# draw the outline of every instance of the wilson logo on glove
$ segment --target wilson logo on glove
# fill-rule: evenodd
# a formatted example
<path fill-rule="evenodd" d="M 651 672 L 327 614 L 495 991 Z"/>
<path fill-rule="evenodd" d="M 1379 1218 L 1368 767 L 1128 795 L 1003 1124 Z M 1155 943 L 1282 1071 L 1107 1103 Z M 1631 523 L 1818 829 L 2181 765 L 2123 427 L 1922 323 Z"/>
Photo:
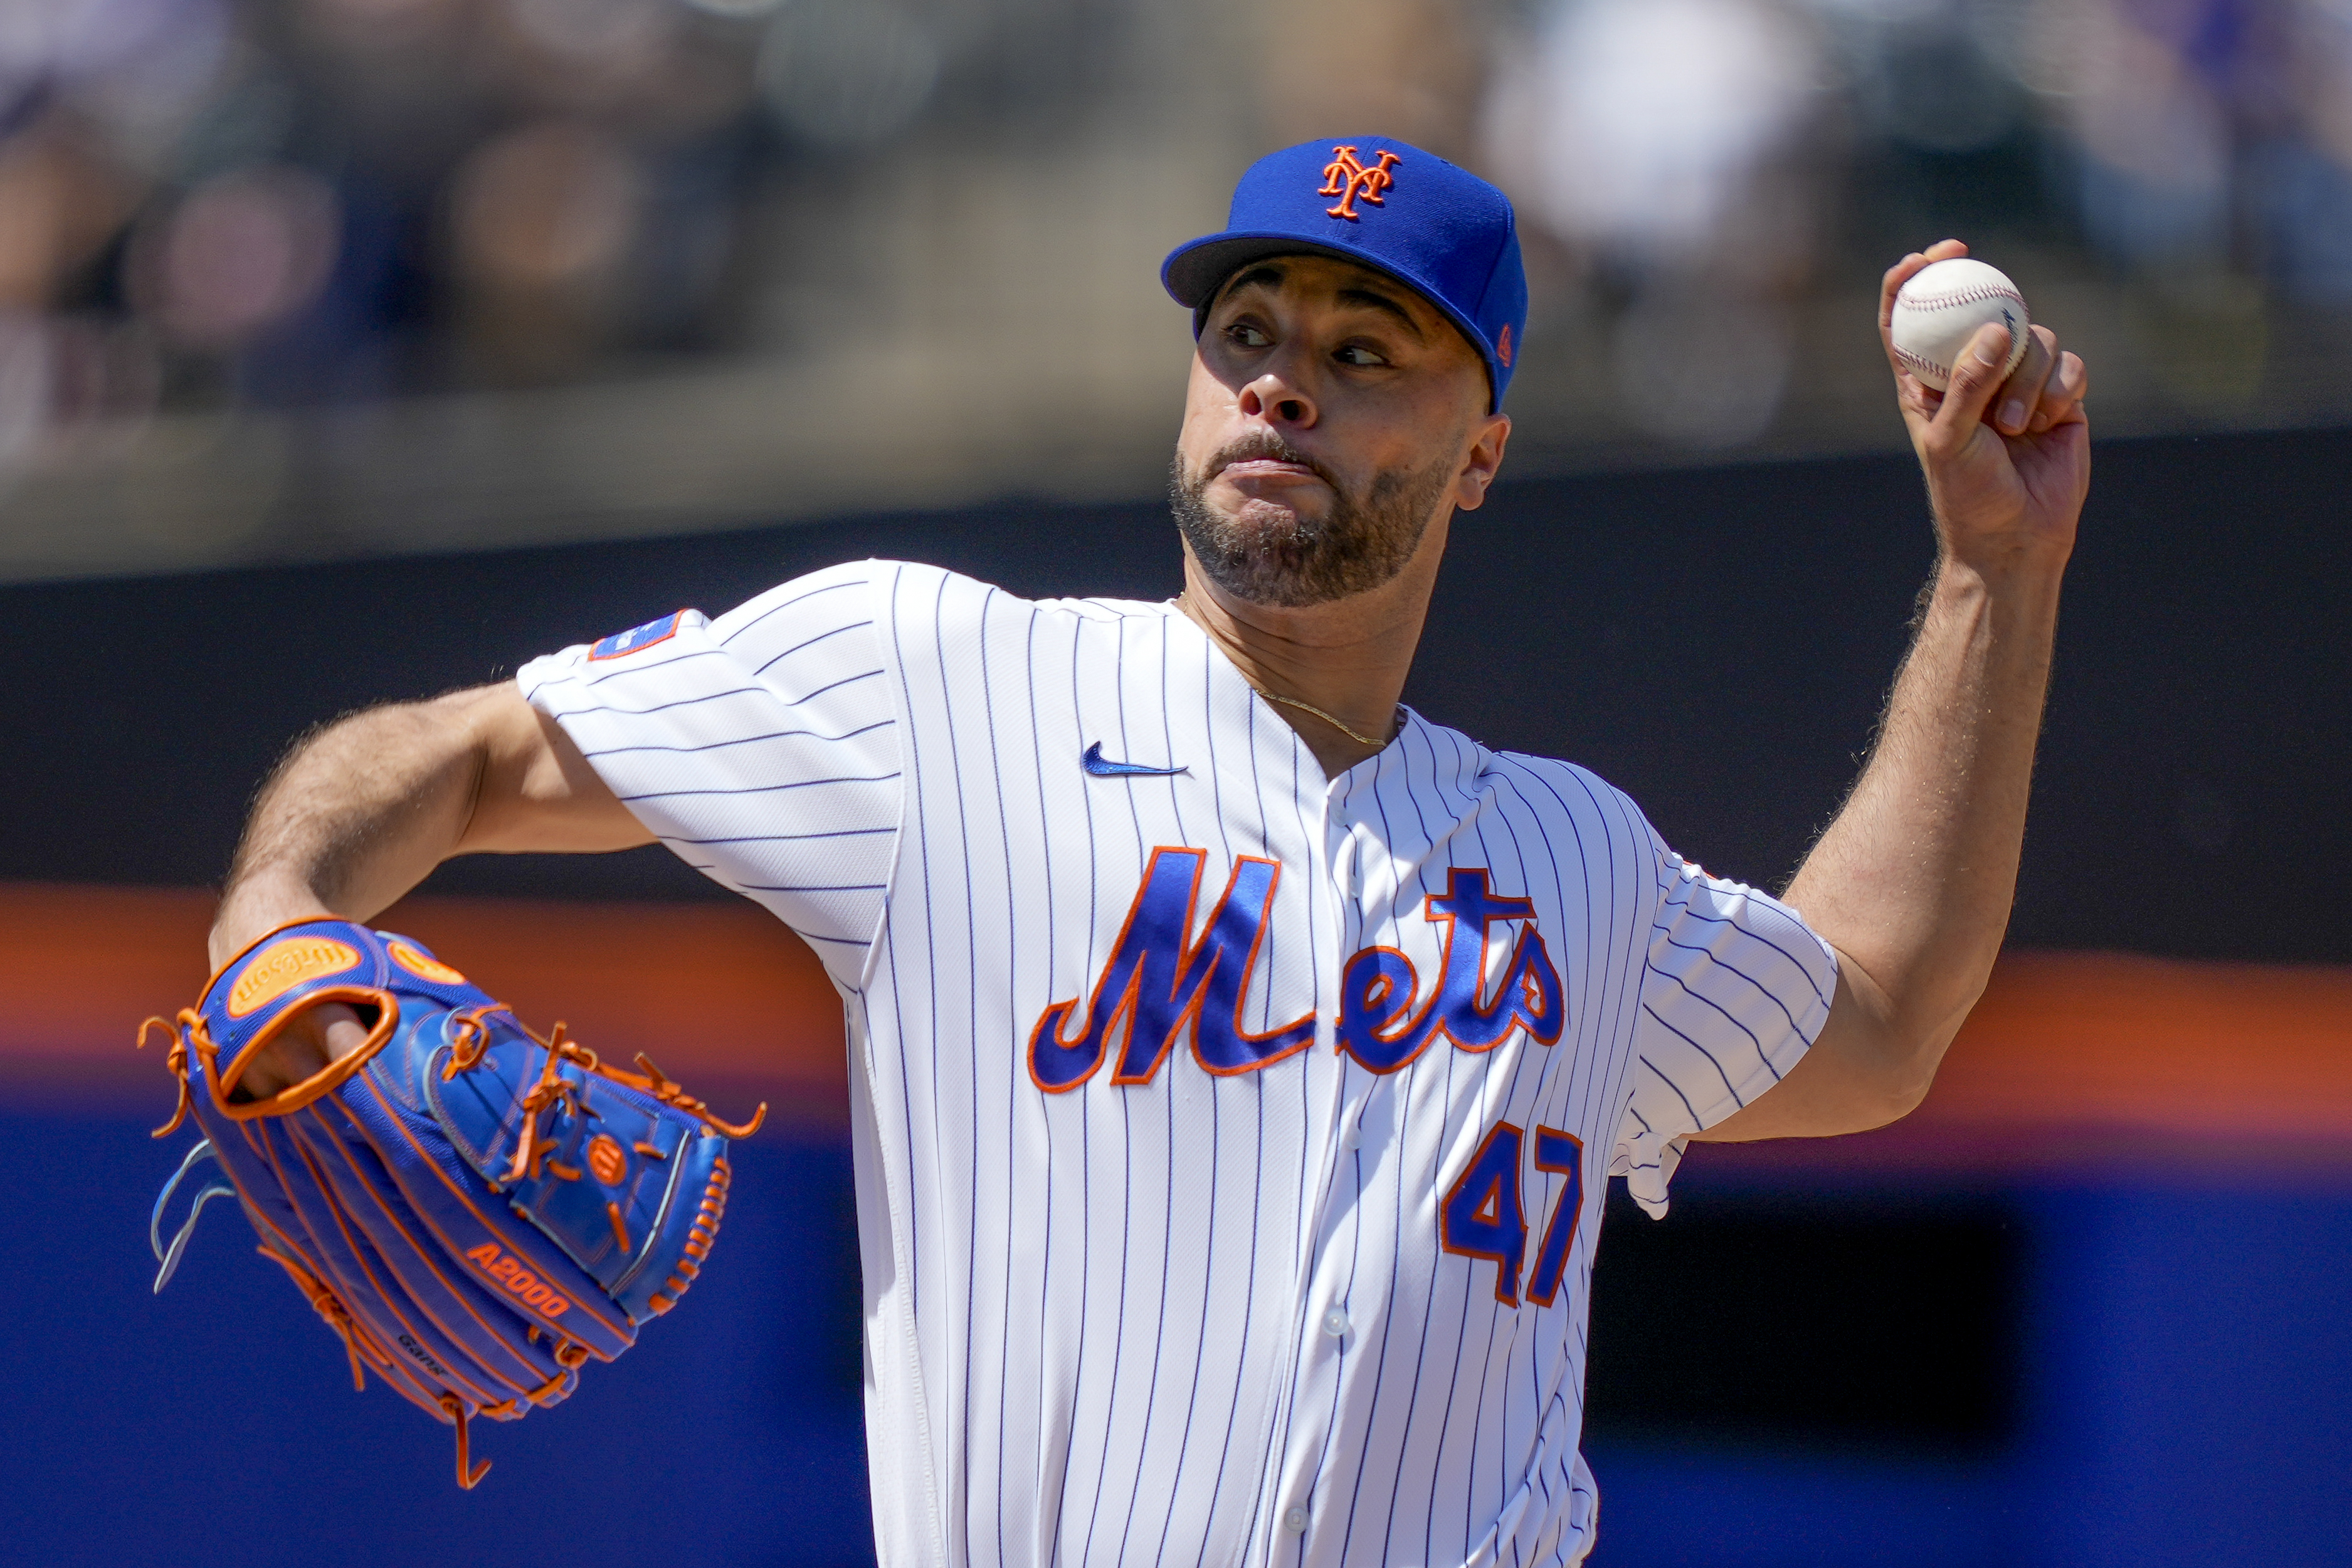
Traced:
<path fill-rule="evenodd" d="M 477 1416 L 509 1421 L 568 1396 L 587 1360 L 610 1360 L 633 1345 L 639 1326 L 675 1305 L 709 1257 L 731 1178 L 726 1142 L 755 1133 L 767 1107 L 739 1127 L 720 1119 L 640 1054 L 634 1071 L 610 1067 L 557 1026 L 545 1040 L 415 942 L 343 921 L 307 921 L 269 935 L 215 976 L 198 1006 L 142 1025 L 172 1034 L 165 1065 L 179 1081 L 179 1103 L 160 1138 L 194 1115 L 205 1134 L 160 1195 L 150 1220 L 159 1292 L 178 1265 L 205 1205 L 234 1195 L 276 1261 L 344 1343 L 356 1386 L 368 1371 L 457 1430 L 458 1484 L 471 1488 L 489 1468 L 469 1462 L 468 1422 Z M 371 1022 L 363 1043 L 304 1082 L 258 1100 L 238 1091 L 244 1069 L 307 1008 L 347 1003 Z M 207 1157 L 221 1166 L 167 1245 L 163 1215 L 182 1179 Z"/>
<path fill-rule="evenodd" d="M 600 1134 L 588 1144 L 587 1150 L 587 1164 L 597 1181 L 607 1186 L 617 1186 L 625 1179 L 626 1169 L 626 1155 L 617 1142 L 608 1135 Z"/>
<path fill-rule="evenodd" d="M 227 1011 L 232 1018 L 245 1018 L 308 979 L 353 969 L 361 963 L 361 953 L 345 944 L 329 939 L 299 938 L 278 941 L 261 952 L 243 971 L 227 997 Z"/>

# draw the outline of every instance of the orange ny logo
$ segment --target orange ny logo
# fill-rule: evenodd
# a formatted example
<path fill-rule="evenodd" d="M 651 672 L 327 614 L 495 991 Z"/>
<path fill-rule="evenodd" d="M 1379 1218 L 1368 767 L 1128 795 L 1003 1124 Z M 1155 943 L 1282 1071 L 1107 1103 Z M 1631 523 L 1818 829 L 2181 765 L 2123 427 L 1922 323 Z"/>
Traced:
<path fill-rule="evenodd" d="M 1327 209 L 1328 215 L 1355 221 L 1360 216 L 1353 205 L 1359 198 L 1373 205 L 1385 205 L 1381 193 L 1394 184 L 1390 170 L 1401 162 L 1395 153 L 1381 150 L 1376 165 L 1368 169 L 1359 159 L 1356 146 L 1341 145 L 1334 147 L 1334 160 L 1323 170 L 1325 183 L 1317 194 L 1339 197 L 1339 204 Z"/>

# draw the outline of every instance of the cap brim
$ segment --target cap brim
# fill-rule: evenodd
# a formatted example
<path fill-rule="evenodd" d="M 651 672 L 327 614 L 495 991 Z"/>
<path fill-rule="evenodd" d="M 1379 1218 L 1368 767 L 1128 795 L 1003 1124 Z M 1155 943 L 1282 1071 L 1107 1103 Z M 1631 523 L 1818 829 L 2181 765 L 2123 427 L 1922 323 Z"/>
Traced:
<path fill-rule="evenodd" d="M 1393 270 L 1349 249 L 1314 243 L 1293 235 L 1257 232 L 1254 234 L 1221 234 L 1192 242 L 1171 253 L 1161 268 L 1163 285 L 1176 302 L 1197 310 L 1210 300 L 1220 286 L 1236 271 L 1255 261 L 1286 254 L 1320 254 L 1393 275 Z M 1416 292 L 1428 292 L 1415 284 Z"/>
<path fill-rule="evenodd" d="M 1428 283 L 1364 252 L 1317 243 L 1295 235 L 1267 231 L 1205 236 L 1172 251 L 1162 265 L 1162 285 L 1172 298 L 1194 311 L 1194 333 L 1201 331 L 1206 307 L 1223 282 L 1250 263 L 1276 256 L 1305 254 L 1327 255 L 1393 278 L 1427 301 L 1457 328 L 1484 361 L 1488 376 L 1491 413 L 1500 405 L 1495 392 L 1500 379 L 1496 355 L 1475 324 L 1441 297 Z"/>

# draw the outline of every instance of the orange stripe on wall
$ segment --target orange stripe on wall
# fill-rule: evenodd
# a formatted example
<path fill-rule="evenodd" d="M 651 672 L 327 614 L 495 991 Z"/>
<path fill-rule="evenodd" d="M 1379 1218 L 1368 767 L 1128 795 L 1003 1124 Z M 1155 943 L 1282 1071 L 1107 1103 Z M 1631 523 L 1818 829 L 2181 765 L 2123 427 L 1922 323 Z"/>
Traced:
<path fill-rule="evenodd" d="M 769 1095 L 785 1118 L 837 1123 L 846 1104 L 841 1004 L 814 955 L 777 921 L 750 903 L 696 904 L 583 904 L 418 896 L 398 904 L 374 924 L 417 938 L 541 1030 L 562 1019 L 575 1038 L 621 1062 L 641 1050 L 697 1093 L 706 1082 Z M 0 883 L 0 1093 L 63 1090 L 139 1092 L 167 1111 L 173 1092 L 156 1046 L 134 1053 L 131 1040 L 139 1019 L 194 1003 L 206 978 L 205 939 L 215 900 L 203 891 Z"/>
<path fill-rule="evenodd" d="M 1920 1109 L 1891 1127 L 1844 1138 L 1706 1147 L 1700 1159 L 1769 1167 L 2019 1171 L 2086 1167 L 2168 1169 L 2186 1179 L 2205 1180 L 2231 1169 L 2342 1171 L 2352 1159 L 2352 967 L 2170 960 L 2120 954 L 2019 952 L 2005 955 Z"/>
<path fill-rule="evenodd" d="M 1998 1124 L 2023 1128 L 2110 1126 L 2193 1137 L 2352 1140 L 2352 967 L 2167 960 L 2124 955 L 2026 952 L 2008 955 L 1966 1026 L 1917 1120 L 1929 1124 Z"/>
<path fill-rule="evenodd" d="M 2179 961 L 2102 954 L 2023 953 L 2009 955 L 1953 1050 L 1926 1106 L 1895 1129 L 1834 1143 L 1852 1159 L 1902 1158 L 1927 1149 L 2042 1150 L 2107 1140 L 2352 1146 L 2352 968 Z M 749 904 L 625 904 L 421 897 L 400 904 L 377 924 L 417 937 L 541 1030 L 558 1019 L 608 1057 L 645 1051 L 691 1088 L 706 1081 L 770 1096 L 783 1117 L 837 1126 L 846 1098 L 839 1001 L 812 954 L 771 916 Z M 193 1002 L 205 978 L 203 941 L 213 902 L 204 892 L 0 883 L 0 1094 L 54 1087 L 139 1092 L 163 1110 L 171 1095 L 156 1051 L 136 1056 L 129 1045 L 138 1018 Z"/>

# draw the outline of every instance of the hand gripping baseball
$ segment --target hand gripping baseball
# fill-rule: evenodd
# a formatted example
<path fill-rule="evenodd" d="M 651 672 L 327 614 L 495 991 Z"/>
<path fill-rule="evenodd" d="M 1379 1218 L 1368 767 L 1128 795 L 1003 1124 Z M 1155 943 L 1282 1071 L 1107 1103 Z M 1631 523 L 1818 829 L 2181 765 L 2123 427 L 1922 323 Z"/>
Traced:
<path fill-rule="evenodd" d="M 1895 352 L 1890 330 L 1895 295 L 1908 278 L 1933 262 L 1966 255 L 1967 246 L 1948 239 L 1904 258 L 1884 277 L 1879 309 L 1880 332 L 1897 385 L 1898 402 L 1926 476 L 1941 543 L 1948 556 L 1989 572 L 2029 557 L 2063 560 L 2073 546 L 2074 528 L 2089 484 L 2088 427 L 2083 409 L 2088 375 L 2079 356 L 2060 350 L 2055 334 L 2040 323 L 2031 327 L 2026 352 L 2013 372 L 2002 375 L 2011 337 L 1999 324 L 1984 327 L 1956 363 L 1948 390 L 1939 393 L 1905 369 Z"/>
<path fill-rule="evenodd" d="M 179 1103 L 162 1137 L 193 1114 L 205 1134 L 159 1197 L 150 1227 L 163 1286 L 176 1267 L 201 1209 L 214 1196 L 235 1195 L 262 1242 L 345 1344 L 356 1386 L 368 1371 L 457 1430 L 458 1484 L 470 1489 L 489 1468 L 468 1461 L 467 1422 L 477 1416 L 509 1421 L 568 1396 L 589 1359 L 610 1360 L 634 1344 L 637 1327 L 672 1307 L 705 1266 L 731 1178 L 726 1142 L 757 1131 L 765 1105 L 742 1127 L 724 1123 L 641 1055 L 636 1072 L 610 1068 L 558 1026 L 544 1040 L 413 940 L 326 918 L 280 927 L 227 964 L 195 1007 L 142 1025 L 173 1036 L 166 1064 L 179 1081 Z M 367 1028 L 363 1040 L 298 1081 L 247 1092 L 247 1069 L 313 1009 L 349 1007 Z M 167 1246 L 161 1221 L 180 1180 L 208 1157 L 226 1177 L 206 1186 Z"/>

